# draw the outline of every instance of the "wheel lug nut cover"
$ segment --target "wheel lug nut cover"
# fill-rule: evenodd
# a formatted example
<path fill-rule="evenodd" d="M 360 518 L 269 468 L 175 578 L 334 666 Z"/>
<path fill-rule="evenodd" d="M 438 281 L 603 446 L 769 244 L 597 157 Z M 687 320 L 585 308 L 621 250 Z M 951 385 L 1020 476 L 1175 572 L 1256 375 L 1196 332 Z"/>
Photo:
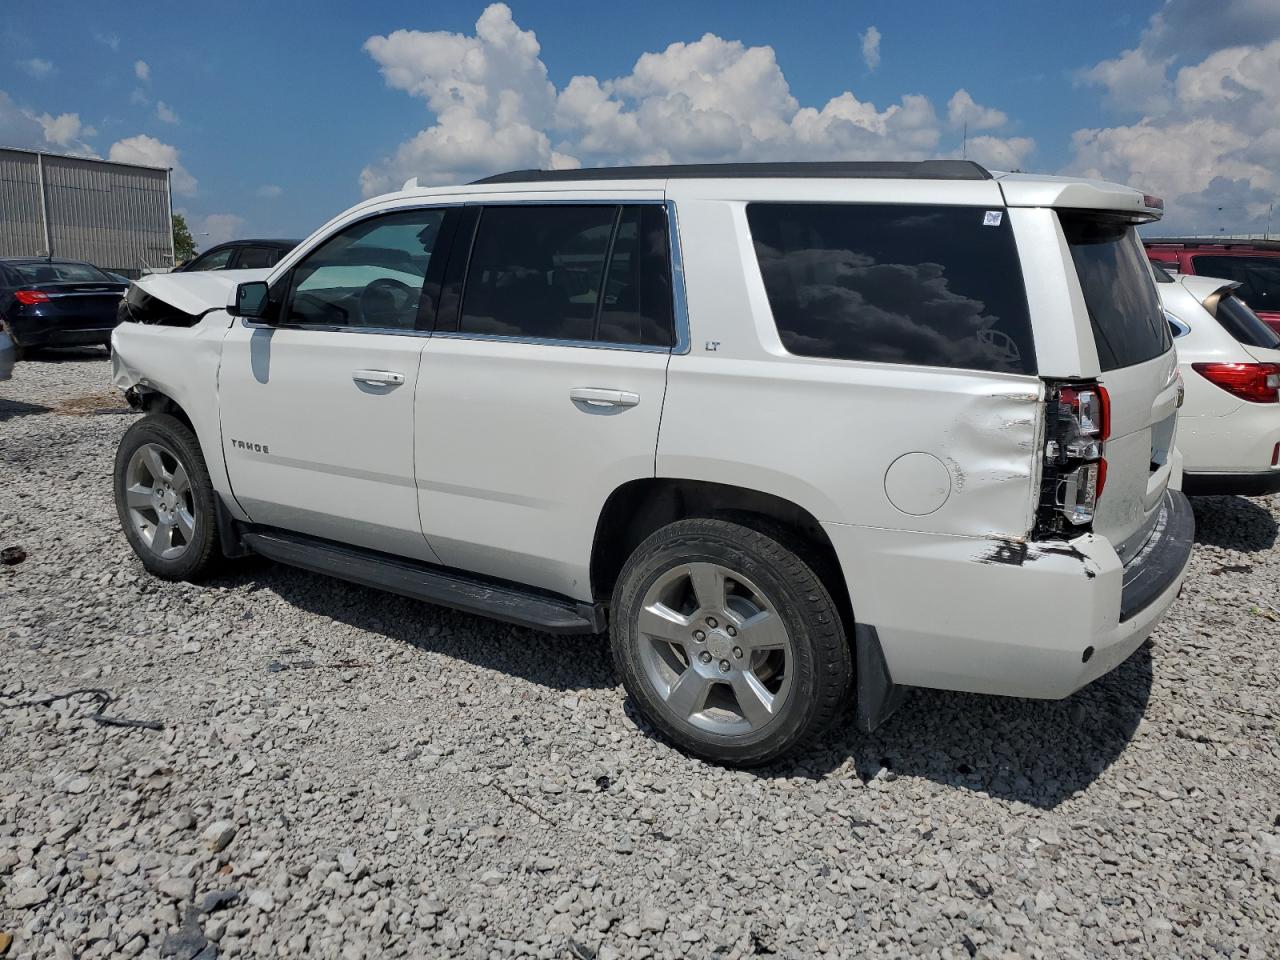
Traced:
<path fill-rule="evenodd" d="M 726 660 L 721 660 L 719 665 L 721 672 L 729 672 L 731 667 L 730 663 Z"/>
<path fill-rule="evenodd" d="M 699 642 L 704 641 L 706 636 L 704 632 L 700 630 L 694 631 L 694 639 Z"/>
<path fill-rule="evenodd" d="M 730 625 L 725 629 L 729 636 L 733 637 L 737 635 L 737 631 L 735 627 Z"/>
<path fill-rule="evenodd" d="M 741 659 L 743 655 L 743 650 L 739 647 L 734 647 L 733 652 L 735 658 Z"/>
<path fill-rule="evenodd" d="M 709 627 L 713 629 L 717 627 L 717 620 L 713 617 L 707 617 L 706 622 Z"/>
<path fill-rule="evenodd" d="M 710 662 L 712 658 L 710 652 L 704 651 L 700 654 L 700 658 L 702 662 L 706 663 Z"/>

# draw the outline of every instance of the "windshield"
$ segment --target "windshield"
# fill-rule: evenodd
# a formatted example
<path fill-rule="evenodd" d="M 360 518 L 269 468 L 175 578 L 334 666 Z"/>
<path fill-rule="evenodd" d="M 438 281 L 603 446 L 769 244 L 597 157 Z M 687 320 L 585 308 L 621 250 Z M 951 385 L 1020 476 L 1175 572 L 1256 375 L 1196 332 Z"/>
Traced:
<path fill-rule="evenodd" d="M 23 283 L 30 284 L 69 282 L 114 282 L 108 276 L 91 265 L 78 263 L 52 262 L 10 264 L 11 269 L 16 272 Z"/>
<path fill-rule="evenodd" d="M 1170 349 L 1171 340 L 1168 326 L 1164 319 L 1148 262 L 1133 226 L 1125 221 L 1094 215 L 1062 213 L 1060 218 L 1071 252 L 1090 318 L 1101 369 L 1107 371 L 1134 365 L 1153 359 Z"/>

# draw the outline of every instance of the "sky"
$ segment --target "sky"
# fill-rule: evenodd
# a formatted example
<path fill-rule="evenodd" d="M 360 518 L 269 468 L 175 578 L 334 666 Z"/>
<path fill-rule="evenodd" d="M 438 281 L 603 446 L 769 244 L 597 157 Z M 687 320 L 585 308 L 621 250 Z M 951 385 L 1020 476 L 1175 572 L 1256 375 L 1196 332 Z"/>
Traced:
<path fill-rule="evenodd" d="M 361 198 L 396 189 L 410 176 L 426 183 L 458 183 L 507 169 L 730 160 L 913 159 L 968 156 L 995 169 L 1100 177 L 1133 185 L 1166 198 L 1165 232 L 1261 232 L 1280 193 L 1280 3 L 1275 0 L 1118 0 L 946 2 L 650 2 L 346 3 L 294 0 L 190 6 L 132 16 L 114 4 L 44 0 L 0 26 L 7 54 L 0 66 L 0 144 L 172 167 L 175 208 L 184 213 L 201 249 L 235 236 L 302 237 Z"/>

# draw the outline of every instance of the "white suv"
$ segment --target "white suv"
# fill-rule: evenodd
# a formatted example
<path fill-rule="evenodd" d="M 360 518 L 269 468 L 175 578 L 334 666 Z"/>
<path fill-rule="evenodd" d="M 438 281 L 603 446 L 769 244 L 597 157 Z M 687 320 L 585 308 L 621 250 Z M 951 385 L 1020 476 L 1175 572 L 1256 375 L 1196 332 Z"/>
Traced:
<path fill-rule="evenodd" d="M 329 222 L 268 272 L 154 276 L 133 285 L 114 342 L 115 381 L 147 415 L 128 431 L 117 453 L 115 487 L 122 527 L 146 567 L 161 577 L 196 578 L 218 558 L 250 552 L 414 597 L 553 632 L 608 632 L 628 694 L 657 729 L 686 750 L 725 764 L 762 764 L 822 730 L 853 694 L 859 726 L 874 729 L 908 685 L 1060 699 L 1119 664 L 1142 642 L 1179 592 L 1193 529 L 1174 451 L 1178 381 L 1174 351 L 1134 224 L 1159 217 L 1159 201 L 1111 183 L 991 173 L 969 162 L 659 166 L 506 174 L 463 187 L 406 189 L 362 203 Z"/>

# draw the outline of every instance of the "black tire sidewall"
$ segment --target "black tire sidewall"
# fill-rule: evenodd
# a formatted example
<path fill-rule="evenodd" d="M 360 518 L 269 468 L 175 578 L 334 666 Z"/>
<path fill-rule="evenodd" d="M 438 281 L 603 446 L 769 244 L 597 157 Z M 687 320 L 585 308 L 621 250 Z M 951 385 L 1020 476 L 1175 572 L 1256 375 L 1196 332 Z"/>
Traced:
<path fill-rule="evenodd" d="M 216 496 L 196 437 L 182 422 L 168 415 L 151 414 L 145 416 L 127 430 L 117 449 L 114 465 L 113 490 L 119 520 L 132 549 L 149 572 L 164 579 L 189 580 L 206 573 L 218 558 L 215 513 Z M 178 558 L 164 559 L 153 553 L 133 527 L 125 497 L 125 482 L 128 463 L 134 452 L 143 445 L 152 442 L 163 444 L 179 458 L 188 475 L 196 512 L 193 538 L 189 547 Z"/>
<path fill-rule="evenodd" d="M 842 702 L 849 686 L 851 666 L 837 608 L 818 578 L 799 557 L 767 535 L 727 521 L 680 521 L 655 533 L 637 549 L 622 570 L 613 597 L 611 635 L 615 664 L 628 692 L 646 717 L 665 737 L 687 751 L 710 761 L 746 767 L 768 762 L 819 732 L 831 719 L 822 708 L 834 697 Z M 640 639 L 635 629 L 642 600 L 650 586 L 673 565 L 702 561 L 716 563 L 740 572 L 763 591 L 785 623 L 792 642 L 791 690 L 779 716 L 760 730 L 736 736 L 717 735 L 685 725 L 674 719 L 649 681 L 640 660 Z M 845 668 L 825 677 L 817 664 L 831 662 L 834 643 L 844 647 Z M 784 557 L 793 574 L 779 568 L 778 560 Z M 814 623 L 815 612 L 827 618 L 826 623 Z"/>

